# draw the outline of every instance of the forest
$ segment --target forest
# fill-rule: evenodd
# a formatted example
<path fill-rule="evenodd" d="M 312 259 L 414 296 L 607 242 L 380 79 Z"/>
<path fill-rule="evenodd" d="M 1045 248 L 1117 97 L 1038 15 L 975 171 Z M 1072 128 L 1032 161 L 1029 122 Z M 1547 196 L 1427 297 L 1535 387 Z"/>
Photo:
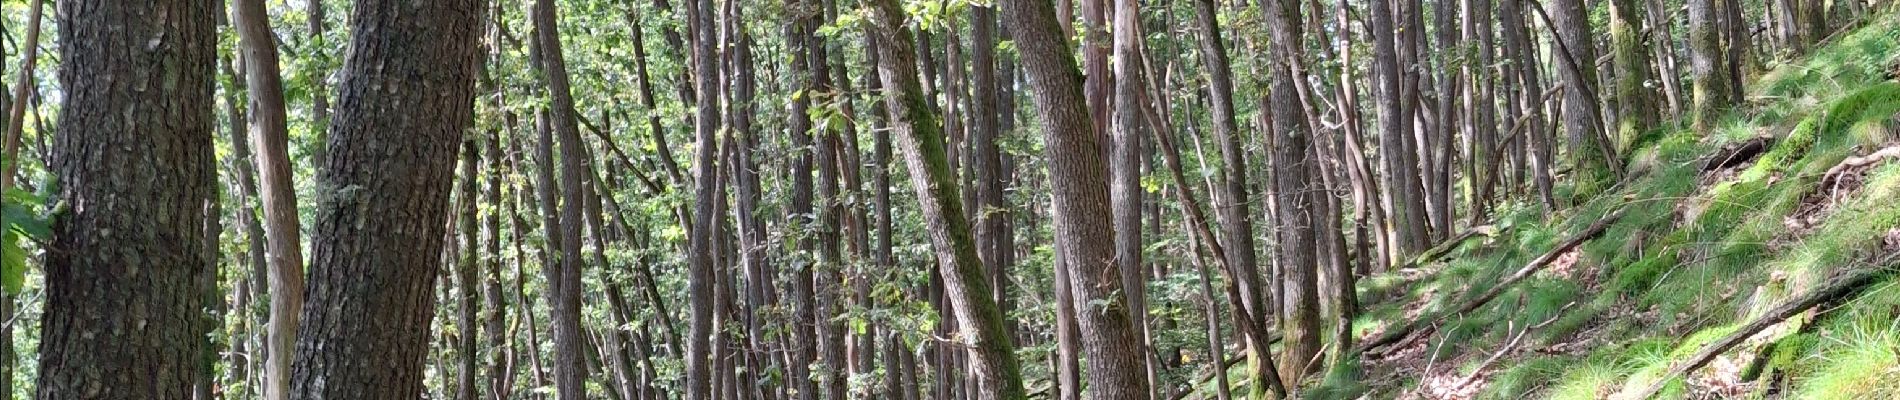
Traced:
<path fill-rule="evenodd" d="M 1900 5 L 1875 0 L 3 0 L 0 19 L 0 392 L 17 399 L 578 400 L 1880 399 L 1900 397 Z"/>

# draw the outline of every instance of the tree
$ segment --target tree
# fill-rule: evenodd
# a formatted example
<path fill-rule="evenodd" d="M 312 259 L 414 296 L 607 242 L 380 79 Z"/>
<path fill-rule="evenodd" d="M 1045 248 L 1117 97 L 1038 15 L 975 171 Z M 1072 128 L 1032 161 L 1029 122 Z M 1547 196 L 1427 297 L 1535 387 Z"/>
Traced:
<path fill-rule="evenodd" d="M 260 182 L 260 197 L 264 212 L 263 225 L 268 237 L 271 304 L 265 379 L 266 399 L 288 400 L 288 379 L 302 304 L 304 287 L 302 245 L 294 185 L 291 179 L 291 162 L 287 151 L 289 134 L 286 121 L 286 112 L 275 38 L 271 31 L 265 7 L 261 0 L 240 0 L 232 2 L 231 16 L 243 47 L 245 75 L 251 103 L 249 108 L 251 143 L 256 146 L 254 159 Z"/>
<path fill-rule="evenodd" d="M 1595 61 L 1597 57 L 1587 13 L 1581 0 L 1552 0 L 1546 4 L 1549 10 L 1540 15 L 1554 32 L 1553 39 L 1556 46 L 1559 75 L 1565 85 L 1562 115 L 1571 166 L 1574 185 L 1571 201 L 1578 204 L 1606 190 L 1622 177 L 1621 160 L 1614 147 L 1601 128 L 1597 92 Z"/>
<path fill-rule="evenodd" d="M 971 364 L 970 373 L 979 381 L 973 397 L 980 400 L 1018 400 L 1027 399 L 1013 341 L 1005 328 L 1004 317 L 992 298 L 990 284 L 958 195 L 958 185 L 950 171 L 940 126 L 928 106 L 917 78 L 912 37 L 901 27 L 905 18 L 895 0 L 873 0 L 867 37 L 874 37 L 886 112 L 912 178 L 912 188 L 931 233 L 930 238 L 948 297 L 955 311 L 960 337 L 967 338 Z"/>
<path fill-rule="evenodd" d="M 1687 0 L 1687 14 L 1692 92 L 1691 116 L 1695 129 L 1700 132 L 1712 130 L 1717 111 L 1733 101 L 1728 95 L 1730 91 L 1728 71 L 1725 65 L 1717 19 L 1715 0 Z"/>
<path fill-rule="evenodd" d="M 555 373 L 558 397 L 563 400 L 585 398 L 584 382 L 589 373 L 585 364 L 586 344 L 581 319 L 581 270 L 584 266 L 581 235 L 584 188 L 582 176 L 591 174 L 587 150 L 581 142 L 565 59 L 557 25 L 558 11 L 553 0 L 535 0 L 532 11 L 534 47 L 538 49 L 539 61 L 535 66 L 546 84 L 550 100 L 548 115 L 561 151 L 559 188 L 563 188 L 559 201 L 560 224 L 558 228 L 560 256 L 556 265 L 545 266 L 550 286 L 549 299 L 554 311 L 552 316 L 556 346 Z M 543 164 L 538 168 L 553 169 L 552 164 Z M 542 200 L 552 204 L 557 200 L 550 197 Z"/>
<path fill-rule="evenodd" d="M 1616 77 L 1615 92 L 1617 123 L 1614 137 L 1621 148 L 1627 148 L 1642 132 L 1655 126 L 1659 120 L 1657 92 L 1649 88 L 1648 82 L 1651 78 L 1649 39 L 1642 33 L 1643 13 L 1636 0 L 1617 0 L 1610 3 L 1611 12 L 1610 33 L 1612 40 L 1612 54 Z"/>
<path fill-rule="evenodd" d="M 1118 292 L 1125 289 L 1116 271 L 1113 241 L 1115 227 L 1110 219 L 1106 168 L 1097 134 L 1082 94 L 1082 80 L 1067 40 L 1061 36 L 1053 8 L 1047 3 L 1028 0 L 1003 1 L 1003 14 L 1017 45 L 1024 69 L 1029 76 L 1044 135 L 1044 150 L 1048 159 L 1057 252 L 1074 268 L 1068 280 L 1078 302 L 1079 326 L 1089 362 L 1090 399 L 1122 399 L 1146 395 L 1148 391 L 1140 343 Z"/>
<path fill-rule="evenodd" d="M 456 0 L 421 3 L 378 0 L 357 1 L 351 19 L 353 33 L 330 133 L 329 157 L 319 170 L 319 181 L 323 182 L 312 237 L 312 260 L 290 385 L 292 399 L 405 398 L 419 397 L 423 388 L 422 362 L 428 347 L 428 322 L 436 309 L 432 294 L 443 241 L 453 169 L 462 135 L 472 122 L 475 68 L 480 59 L 479 41 L 485 7 L 478 1 Z"/>
<path fill-rule="evenodd" d="M 219 11 L 206 2 L 157 1 L 128 4 L 99 1 L 70 0 L 60 4 L 58 18 L 62 94 L 61 127 L 53 144 L 49 166 L 58 178 L 59 201 L 72 205 L 55 218 L 45 268 L 47 290 L 39 359 L 37 399 L 189 399 L 203 369 L 197 367 L 207 345 L 202 315 L 207 287 L 206 216 L 214 207 L 212 76 L 217 50 L 214 22 Z M 97 79 L 101 76 L 142 77 L 138 79 Z"/>

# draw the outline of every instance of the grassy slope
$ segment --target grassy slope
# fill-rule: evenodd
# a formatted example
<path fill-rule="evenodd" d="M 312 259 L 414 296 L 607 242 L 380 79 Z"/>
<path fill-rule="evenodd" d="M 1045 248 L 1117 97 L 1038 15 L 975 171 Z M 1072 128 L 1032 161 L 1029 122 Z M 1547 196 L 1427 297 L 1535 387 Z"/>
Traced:
<path fill-rule="evenodd" d="M 1618 207 L 1628 213 L 1601 238 L 1585 244 L 1575 266 L 1538 274 L 1474 313 L 1450 318 L 1425 341 L 1436 354 L 1421 351 L 1439 375 L 1464 376 L 1508 342 L 1512 334 L 1531 326 L 1518 349 L 1480 374 L 1478 398 L 1595 399 L 1652 382 L 1671 364 L 1740 325 L 1751 316 L 1816 284 L 1841 269 L 1864 264 L 1881 252 L 1882 238 L 1900 225 L 1900 163 L 1886 163 L 1868 171 L 1863 188 L 1836 195 L 1812 225 L 1793 229 L 1784 221 L 1792 214 L 1810 212 L 1806 204 L 1825 171 L 1842 160 L 1900 142 L 1900 85 L 1884 77 L 1900 60 L 1900 16 L 1888 14 L 1834 40 L 1810 56 L 1758 77 L 1749 90 L 1750 104 L 1731 112 L 1713 134 L 1699 135 L 1684 129 L 1665 129 L 1640 140 L 1628 159 L 1633 178 L 1597 200 L 1553 214 L 1531 209 L 1503 210 L 1499 233 L 1480 245 L 1467 245 L 1427 277 L 1408 281 L 1395 276 L 1367 278 L 1362 294 L 1372 302 L 1357 327 L 1363 332 L 1402 322 L 1409 308 L 1450 306 L 1487 287 L 1568 235 Z M 1900 311 L 1900 278 L 1885 277 L 1759 353 L 1771 355 L 1759 384 L 1744 392 L 1746 397 L 1809 398 L 1900 398 Z M 1360 373 L 1353 365 L 1335 373 L 1332 382 L 1364 381 L 1360 384 L 1319 386 L 1309 397 L 1333 397 L 1366 389 L 1377 399 L 1419 390 L 1425 374 L 1392 365 L 1400 361 L 1372 361 Z M 1782 138 L 1763 157 L 1733 170 L 1705 177 L 1698 161 L 1716 148 L 1766 132 Z M 1663 394 L 1663 398 L 1682 398 L 1688 390 L 1679 378 Z"/>

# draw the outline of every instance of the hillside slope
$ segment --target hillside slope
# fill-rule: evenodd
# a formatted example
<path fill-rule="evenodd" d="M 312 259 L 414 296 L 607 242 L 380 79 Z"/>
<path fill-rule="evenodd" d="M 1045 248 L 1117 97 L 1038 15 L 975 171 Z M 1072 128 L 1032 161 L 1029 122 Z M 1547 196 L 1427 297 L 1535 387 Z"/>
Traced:
<path fill-rule="evenodd" d="M 1888 13 L 1836 37 L 1810 55 L 1753 78 L 1746 103 L 1723 118 L 1714 132 L 1699 134 L 1684 128 L 1665 129 L 1639 140 L 1628 153 L 1629 177 L 1611 193 L 1581 205 L 1550 213 L 1532 206 L 1505 210 L 1493 225 L 1432 262 L 1363 281 L 1360 293 L 1367 310 L 1355 326 L 1364 341 L 1412 323 L 1418 329 L 1365 352 L 1363 365 L 1339 367 L 1309 398 L 1582 399 L 1637 397 L 1651 386 L 1661 384 L 1655 398 L 1765 398 L 1832 399 L 1900 398 L 1900 278 L 1889 272 L 1900 260 L 1900 107 L 1900 84 L 1892 79 L 1900 60 L 1900 18 Z M 1706 346 L 1835 279 L 1861 271 L 1872 271 L 1871 277 L 1771 325 L 1684 375 L 1669 374 L 1672 367 L 1684 367 Z M 1540 256 L 1551 260 L 1486 302 L 1473 302 Z M 1569 252 L 1551 249 L 1601 220 L 1605 228 Z"/>

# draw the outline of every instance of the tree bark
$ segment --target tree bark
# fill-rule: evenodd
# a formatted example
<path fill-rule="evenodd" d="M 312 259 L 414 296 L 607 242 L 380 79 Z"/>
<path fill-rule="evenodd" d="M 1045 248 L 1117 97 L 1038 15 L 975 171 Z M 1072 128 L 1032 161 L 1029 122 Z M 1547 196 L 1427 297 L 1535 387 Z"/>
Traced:
<path fill-rule="evenodd" d="M 423 389 L 422 361 L 428 350 L 428 324 L 436 306 L 430 289 L 435 283 L 440 253 L 457 146 L 472 120 L 474 71 L 480 61 L 479 38 L 484 7 L 477 1 L 448 1 L 419 4 L 379 0 L 357 1 L 352 18 L 352 37 L 338 98 L 338 109 L 330 129 L 330 157 L 319 169 L 319 181 L 326 183 L 316 215 L 308 290 L 291 375 L 291 398 L 309 400 L 351 398 L 415 398 Z"/>
<path fill-rule="evenodd" d="M 265 369 L 265 399 L 286 400 L 291 357 L 294 351 L 304 290 L 300 227 L 288 150 L 288 135 L 285 105 L 275 38 L 269 25 L 268 15 L 262 0 L 237 0 L 232 3 L 232 15 L 244 57 L 250 104 L 249 110 L 251 143 L 255 146 L 255 170 L 259 172 L 261 201 L 265 216 L 263 220 L 268 239 L 271 301 L 268 341 L 269 354 Z"/>
<path fill-rule="evenodd" d="M 972 398 L 980 400 L 1020 400 L 1026 397 L 1012 339 L 1005 328 L 1003 314 L 996 307 L 985 269 L 978 255 L 968 220 L 964 219 L 958 186 L 950 171 L 940 129 L 917 80 L 912 37 L 902 28 L 904 15 L 895 0 L 873 0 L 869 37 L 874 38 L 879 58 L 879 76 L 885 91 L 884 104 L 912 179 L 912 188 L 919 201 L 943 279 L 946 295 L 952 304 L 964 346 L 970 356 L 970 372 L 979 382 Z"/>
<path fill-rule="evenodd" d="M 1612 40 L 1612 54 L 1616 77 L 1615 94 L 1617 122 L 1614 138 L 1617 142 L 1617 148 L 1626 150 L 1640 134 L 1656 125 L 1659 119 L 1656 92 L 1648 88 L 1647 83 L 1651 78 L 1649 41 L 1642 32 L 1644 12 L 1638 4 L 1638 0 L 1615 0 L 1610 2 L 1611 16 L 1609 29 Z"/>
<path fill-rule="evenodd" d="M 1687 0 L 1688 27 L 1692 89 L 1690 112 L 1694 127 L 1699 132 L 1707 132 L 1713 129 L 1719 110 L 1728 106 L 1734 100 L 1729 97 L 1729 80 L 1717 20 L 1716 0 Z"/>
<path fill-rule="evenodd" d="M 531 13 L 534 40 L 540 60 L 535 65 L 549 92 L 549 121 L 560 148 L 559 200 L 559 229 L 548 232 L 560 235 L 558 263 L 546 267 L 555 343 L 556 362 L 554 366 L 557 397 L 564 400 L 586 398 L 584 383 L 589 374 L 586 364 L 586 344 L 581 318 L 580 293 L 583 289 L 581 277 L 585 263 L 582 255 L 583 197 L 586 192 L 583 176 L 591 170 L 588 153 L 581 141 L 566 63 L 557 25 L 559 11 L 553 0 L 536 0 Z M 554 164 L 542 164 L 539 168 L 554 169 Z M 546 202 L 556 202 L 555 198 L 546 198 Z"/>
<path fill-rule="evenodd" d="M 148 399 L 175 400 L 191 399 L 205 345 L 203 313 L 206 287 L 206 214 L 214 210 L 212 77 L 216 58 L 215 9 L 209 2 L 163 1 L 131 3 L 69 0 L 59 5 L 58 24 L 63 105 L 48 167 L 59 178 L 58 201 L 73 206 L 55 217 L 45 263 L 46 293 L 40 347 L 37 399 Z"/>
<path fill-rule="evenodd" d="M 1049 4 L 1026 0 L 1004 1 L 1004 17 L 1017 43 L 1023 65 L 1031 78 L 1032 94 L 1041 118 L 1052 194 L 1056 248 L 1074 268 L 1069 280 L 1079 303 L 1078 318 L 1089 363 L 1090 399 L 1121 399 L 1145 396 L 1148 392 L 1139 340 L 1124 308 L 1129 306 L 1116 293 L 1124 289 L 1115 268 L 1113 243 L 1114 231 L 1109 211 L 1108 180 L 1098 135 L 1083 97 L 1082 80 L 1065 38 L 1059 35 L 1058 22 Z"/>

